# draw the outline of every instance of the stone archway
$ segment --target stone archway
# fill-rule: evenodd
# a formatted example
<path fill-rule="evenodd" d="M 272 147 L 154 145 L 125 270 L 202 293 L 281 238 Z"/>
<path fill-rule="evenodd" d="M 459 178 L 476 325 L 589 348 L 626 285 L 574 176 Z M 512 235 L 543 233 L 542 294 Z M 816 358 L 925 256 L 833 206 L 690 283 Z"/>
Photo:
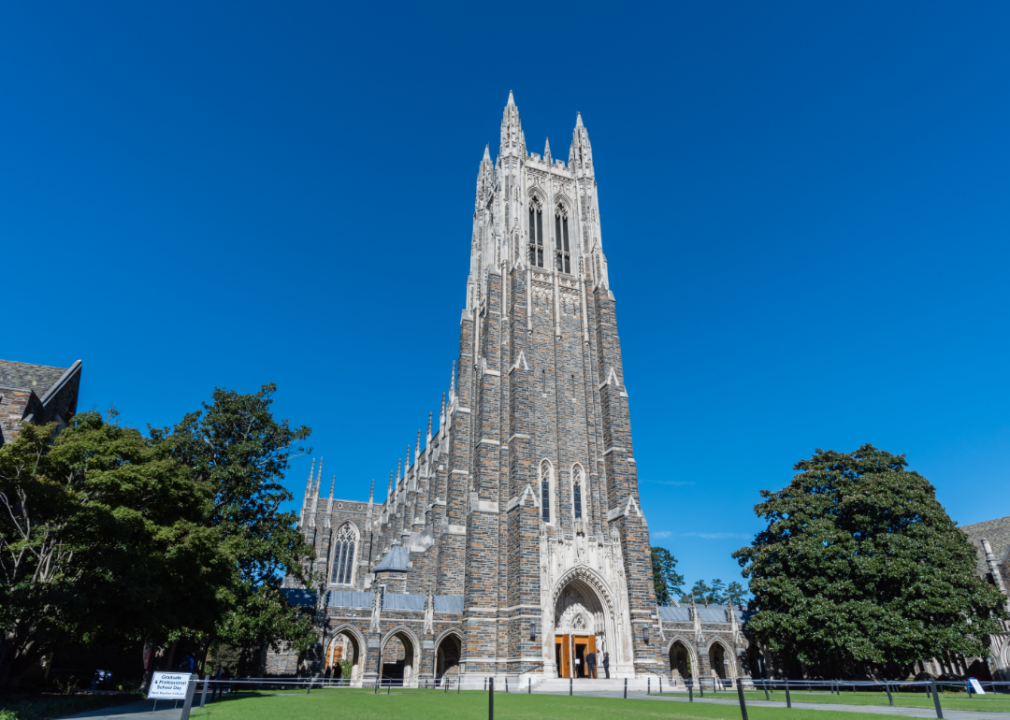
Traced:
<path fill-rule="evenodd" d="M 328 670 L 332 667 L 338 668 L 342 675 L 334 675 L 334 677 L 340 677 L 342 681 L 355 685 L 360 685 L 365 668 L 364 647 L 361 639 L 357 633 L 347 626 L 336 629 L 330 637 L 324 656 L 324 667 Z M 351 661 L 350 675 L 343 674 L 343 664 L 349 660 Z"/>
<path fill-rule="evenodd" d="M 715 676 L 723 680 L 734 678 L 734 672 L 730 654 L 727 648 L 721 642 L 716 641 L 708 649 L 710 665 Z"/>
<path fill-rule="evenodd" d="M 382 682 L 407 687 L 415 687 L 417 683 L 419 660 L 419 644 L 413 634 L 406 627 L 399 627 L 390 632 L 383 638 L 379 652 L 380 659 L 380 675 Z"/>
<path fill-rule="evenodd" d="M 671 674 L 675 680 L 687 680 L 694 677 L 696 670 L 696 664 L 693 658 L 693 654 L 686 643 L 681 640 L 676 640 L 671 645 L 669 649 L 669 659 Z"/>
<path fill-rule="evenodd" d="M 459 676 L 459 663 L 462 653 L 462 641 L 460 636 L 453 632 L 448 632 L 437 641 L 434 663 L 434 677 L 438 683 L 443 677 L 451 679 Z"/>
<path fill-rule="evenodd" d="M 614 647 L 614 625 L 607 605 L 596 588 L 585 578 L 578 576 L 569 576 L 556 596 L 553 615 L 554 620 L 551 637 L 544 637 L 549 652 L 548 673 L 558 677 L 588 677 L 587 659 L 591 653 L 595 653 L 598 675 L 602 674 L 603 658 L 609 652 L 612 672 L 616 670 L 616 653 L 612 651 Z"/>

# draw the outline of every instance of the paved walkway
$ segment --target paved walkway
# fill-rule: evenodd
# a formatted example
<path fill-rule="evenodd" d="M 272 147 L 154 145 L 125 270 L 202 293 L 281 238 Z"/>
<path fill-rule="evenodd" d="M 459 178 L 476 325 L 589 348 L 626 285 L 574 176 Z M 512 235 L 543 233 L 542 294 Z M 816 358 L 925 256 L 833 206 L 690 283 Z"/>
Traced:
<path fill-rule="evenodd" d="M 937 719 L 934 708 L 921 708 L 902 706 L 852 705 L 829 703 L 799 702 L 792 701 L 792 708 L 797 709 L 822 710 L 874 714 L 892 716 Z M 1010 720 L 1010 712 L 967 711 L 943 708 L 944 720 Z M 651 700 L 689 703 L 688 694 L 678 695 L 650 695 L 637 690 L 632 692 L 629 688 L 628 698 L 633 699 L 647 699 Z M 614 698 L 623 698 L 623 690 L 612 690 L 588 691 L 584 688 L 576 688 L 575 695 Z M 748 700 L 747 707 L 787 708 L 785 701 Z M 740 706 L 736 699 L 723 699 L 701 698 L 695 693 L 694 702 L 723 705 Z M 568 695 L 566 691 L 542 691 L 543 694 Z"/>
<path fill-rule="evenodd" d="M 179 720 L 182 710 L 182 701 L 176 701 L 164 700 L 158 701 L 156 711 L 154 701 L 144 700 L 122 705 L 89 711 L 57 719 L 62 720 L 69 718 L 88 718 L 92 720 Z"/>

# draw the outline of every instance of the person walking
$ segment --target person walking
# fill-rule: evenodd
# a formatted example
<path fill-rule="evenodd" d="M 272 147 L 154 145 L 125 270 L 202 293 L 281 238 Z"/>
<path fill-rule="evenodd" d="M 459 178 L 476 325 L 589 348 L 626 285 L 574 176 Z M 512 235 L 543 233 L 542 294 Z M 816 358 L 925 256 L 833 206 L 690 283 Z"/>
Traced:
<path fill-rule="evenodd" d="M 610 680 L 609 667 L 610 667 L 609 652 L 604 652 L 602 663 L 605 673 L 605 678 Z"/>
<path fill-rule="evenodd" d="M 596 671 L 597 660 L 595 652 L 591 652 L 586 656 L 587 676 L 592 679 L 597 679 L 597 669 Z"/>

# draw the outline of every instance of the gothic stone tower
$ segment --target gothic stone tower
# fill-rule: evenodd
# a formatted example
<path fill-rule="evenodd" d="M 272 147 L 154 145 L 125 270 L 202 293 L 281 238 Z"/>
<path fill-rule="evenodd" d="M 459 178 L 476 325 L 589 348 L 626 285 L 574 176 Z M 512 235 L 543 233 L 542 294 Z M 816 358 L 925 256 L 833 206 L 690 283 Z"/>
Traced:
<path fill-rule="evenodd" d="M 568 663 L 589 650 L 579 640 L 610 653 L 612 669 L 620 676 L 662 672 L 657 609 L 652 579 L 648 526 L 641 510 L 615 307 L 603 248 L 598 193 L 588 132 L 578 114 L 567 163 L 551 158 L 549 142 L 542 156 L 527 151 L 518 111 L 511 93 L 502 118 L 499 157 L 493 166 L 487 148 L 478 170 L 466 304 L 461 321 L 457 418 L 472 454 L 455 457 L 452 472 L 467 477 L 463 668 L 465 673 L 523 672 L 542 667 L 547 676 L 567 675 Z"/>
<path fill-rule="evenodd" d="M 288 585 L 291 601 L 315 606 L 327 665 L 339 652 L 353 659 L 355 683 L 395 671 L 409 685 L 453 671 L 474 676 L 527 675 L 550 678 L 583 675 L 585 663 L 574 663 L 592 650 L 609 653 L 614 678 L 664 673 L 671 640 L 666 639 L 653 588 L 648 526 L 641 510 L 615 307 L 603 251 L 597 185 L 588 133 L 578 115 L 567 163 L 528 152 L 511 92 L 502 119 L 500 154 L 494 165 L 486 147 L 478 172 L 465 306 L 460 321 L 460 352 L 434 432 L 430 416 L 422 450 L 422 433 L 390 478 L 387 499 L 380 504 L 334 499 L 320 497 L 324 477 L 310 475 L 299 526 L 316 549 L 315 569 L 326 579 L 320 595 Z M 271 656 L 268 672 L 289 672 L 299 661 L 289 653 Z M 402 645 L 404 658 L 386 658 L 394 637 Z M 703 651 L 693 666 L 705 668 Z"/>

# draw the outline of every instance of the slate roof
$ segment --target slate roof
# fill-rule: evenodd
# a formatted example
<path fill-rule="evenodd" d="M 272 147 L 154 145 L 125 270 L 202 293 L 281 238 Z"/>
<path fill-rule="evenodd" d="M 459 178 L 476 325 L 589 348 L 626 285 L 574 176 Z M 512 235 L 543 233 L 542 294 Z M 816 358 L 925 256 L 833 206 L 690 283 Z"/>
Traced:
<path fill-rule="evenodd" d="M 315 593 L 307 589 L 287 588 L 283 588 L 279 591 L 287 598 L 289 605 L 300 606 L 306 606 L 310 607 L 315 606 L 317 597 Z"/>
<path fill-rule="evenodd" d="M 988 574 L 989 570 L 981 543 L 982 538 L 988 539 L 998 564 L 1006 564 L 1010 558 L 1010 517 L 1006 517 L 963 526 L 959 528 L 968 535 L 969 540 L 976 549 L 977 569 L 977 574 L 984 577 Z"/>
<path fill-rule="evenodd" d="M 345 591 L 328 591 L 327 606 L 333 607 L 371 608 L 373 600 L 373 593 L 369 592 Z"/>
<path fill-rule="evenodd" d="M 463 601 L 464 599 L 462 595 L 456 596 L 434 596 L 434 612 L 452 612 L 463 613 Z"/>
<path fill-rule="evenodd" d="M 375 572 L 384 571 L 390 571 L 405 572 L 408 570 L 409 552 L 408 548 L 401 546 L 393 546 L 375 569 Z"/>
<path fill-rule="evenodd" d="M 30 364 L 4 360 L 0 360 L 0 387 L 15 389 L 28 389 L 33 391 L 41 398 L 69 369 Z"/>
<path fill-rule="evenodd" d="M 407 594 L 385 593 L 382 599 L 382 605 L 383 609 L 398 610 L 423 611 L 425 606 L 426 598 L 424 595 L 416 594 Z"/>
<path fill-rule="evenodd" d="M 697 605 L 698 615 L 701 623 L 728 623 L 727 606 L 717 605 Z M 675 622 L 692 622 L 690 615 L 690 605 L 682 605 L 678 607 L 659 607 L 661 620 Z M 739 607 L 733 607 L 738 622 L 743 624 L 746 620 L 746 615 Z"/>

